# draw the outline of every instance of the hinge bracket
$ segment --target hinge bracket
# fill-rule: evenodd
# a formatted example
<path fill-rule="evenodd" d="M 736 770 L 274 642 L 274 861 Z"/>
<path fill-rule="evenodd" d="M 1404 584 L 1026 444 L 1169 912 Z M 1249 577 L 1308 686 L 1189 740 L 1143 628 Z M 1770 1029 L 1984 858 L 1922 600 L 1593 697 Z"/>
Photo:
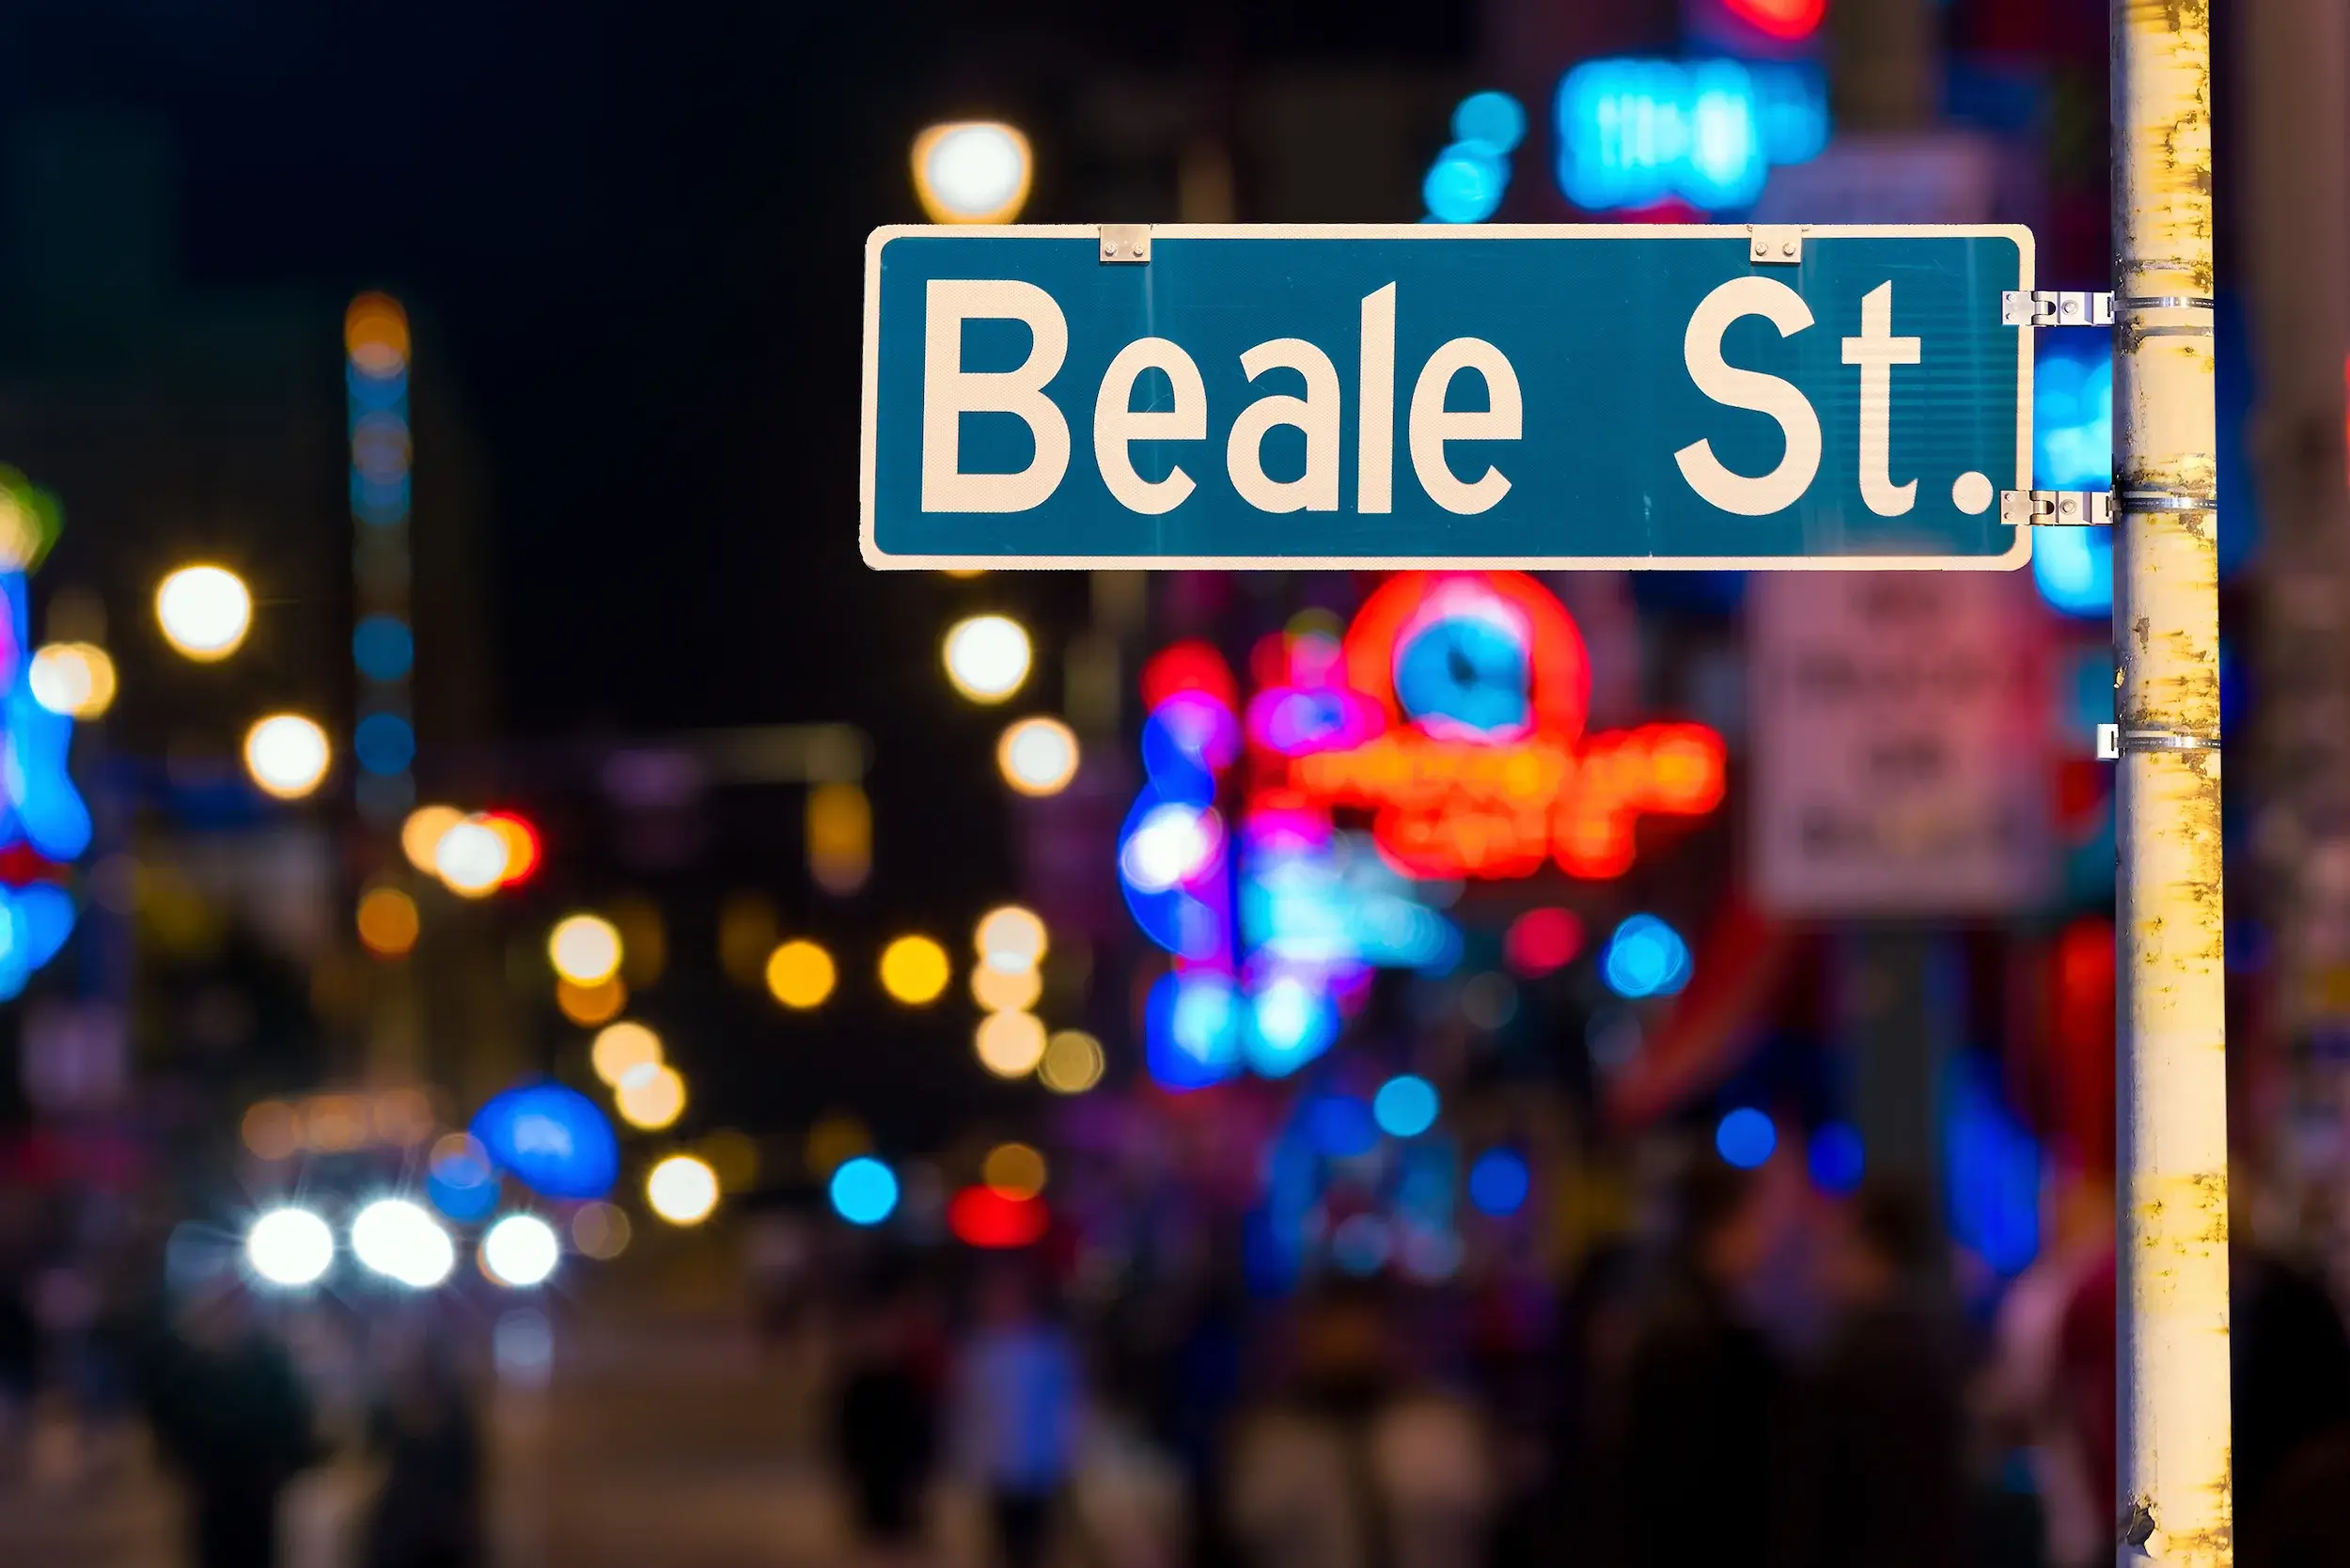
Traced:
<path fill-rule="evenodd" d="M 2019 326 L 2105 326 L 2113 324 L 2115 296 L 2110 292 L 2029 290 L 2003 290 L 2001 297 L 2001 324 Z"/>
<path fill-rule="evenodd" d="M 2000 520 L 2008 525 L 2110 526 L 2112 520 L 2112 494 L 2106 491 L 2009 491 L 2000 492 Z"/>

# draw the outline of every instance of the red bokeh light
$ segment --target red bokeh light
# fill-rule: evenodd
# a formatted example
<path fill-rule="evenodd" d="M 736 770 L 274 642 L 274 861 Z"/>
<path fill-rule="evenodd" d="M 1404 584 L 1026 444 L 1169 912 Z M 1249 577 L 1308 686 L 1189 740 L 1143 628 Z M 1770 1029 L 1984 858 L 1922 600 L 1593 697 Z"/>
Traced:
<path fill-rule="evenodd" d="M 1142 670 L 1140 683 L 1146 710 L 1154 710 L 1170 698 L 1183 692 L 1198 691 L 1214 698 L 1230 710 L 1237 710 L 1235 681 L 1224 658 L 1213 646 L 1198 640 L 1172 645 L 1149 660 Z"/>
<path fill-rule="evenodd" d="M 508 849 L 508 863 L 499 884 L 502 887 L 519 885 L 534 874 L 540 863 L 541 852 L 539 833 L 527 820 L 511 811 L 499 810 L 485 813 L 481 822 L 498 834 Z"/>
<path fill-rule="evenodd" d="M 1551 974 L 1571 962 L 1582 947 L 1584 935 L 1582 922 L 1570 911 L 1556 907 L 1528 910 L 1511 924 L 1504 937 L 1504 960 L 1512 972 L 1524 979 L 1536 979 Z"/>
<path fill-rule="evenodd" d="M 1050 1216 L 1042 1199 L 1015 1197 L 983 1185 L 963 1188 L 949 1202 L 947 1218 L 951 1234 L 970 1247 L 992 1249 L 1009 1249 L 1031 1246 L 1045 1235 Z"/>
<path fill-rule="evenodd" d="M 1735 18 L 1771 38 L 1790 41 L 1806 39 L 1818 30 L 1825 17 L 1827 0 L 1724 0 L 1725 8 Z"/>

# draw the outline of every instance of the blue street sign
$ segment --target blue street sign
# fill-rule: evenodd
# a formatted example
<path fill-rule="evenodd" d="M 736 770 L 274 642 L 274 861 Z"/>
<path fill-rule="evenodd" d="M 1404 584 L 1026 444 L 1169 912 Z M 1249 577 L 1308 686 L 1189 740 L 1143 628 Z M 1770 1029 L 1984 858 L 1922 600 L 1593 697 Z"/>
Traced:
<path fill-rule="evenodd" d="M 1506 565 L 1532 568 L 2019 567 L 2029 559 L 2030 529 L 2001 522 L 2000 491 L 2030 489 L 2030 333 L 2001 322 L 2001 291 L 2034 288 L 2032 236 L 2007 227 L 1770 229 L 1766 245 L 1747 227 L 1488 227 L 1434 226 L 881 228 L 868 243 L 863 414 L 862 551 L 873 567 L 1237 567 Z"/>

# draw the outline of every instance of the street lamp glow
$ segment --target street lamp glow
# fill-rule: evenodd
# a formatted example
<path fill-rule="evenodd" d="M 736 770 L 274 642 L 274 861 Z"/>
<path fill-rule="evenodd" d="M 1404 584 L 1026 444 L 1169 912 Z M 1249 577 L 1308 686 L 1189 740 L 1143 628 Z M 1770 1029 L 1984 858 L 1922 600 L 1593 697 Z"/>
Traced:
<path fill-rule="evenodd" d="M 1034 716 L 1017 721 L 1004 731 L 997 747 L 998 767 L 1007 783 L 1017 792 L 1033 797 L 1054 796 L 1067 787 L 1077 771 L 1081 752 L 1075 735 L 1066 724 L 1049 716 Z"/>
<path fill-rule="evenodd" d="M 258 1216 L 248 1231 L 244 1255 L 253 1273 L 265 1281 L 283 1288 L 299 1288 L 318 1281 L 331 1266 L 335 1249 L 334 1236 L 326 1222 L 309 1211 L 287 1206 Z"/>
<path fill-rule="evenodd" d="M 46 644 L 34 655 L 27 671 L 27 684 L 36 701 L 47 711 L 85 721 L 100 717 L 109 709 L 117 692 L 117 672 L 111 657 L 102 648 L 86 642 Z"/>
<path fill-rule="evenodd" d="M 674 1124 L 685 1109 L 686 1092 L 682 1077 L 670 1066 L 656 1062 L 638 1065 L 622 1075 L 616 1089 L 616 1106 L 624 1121 L 640 1130 L 657 1131 Z"/>
<path fill-rule="evenodd" d="M 468 898 L 483 898 L 504 884 L 509 864 L 510 848 L 506 837 L 478 816 L 466 816 L 443 833 L 434 848 L 434 869 L 450 890 Z"/>
<path fill-rule="evenodd" d="M 951 967 L 944 949 L 932 939 L 920 935 L 905 935 L 893 940 L 885 949 L 880 962 L 880 977 L 885 990 L 893 999 L 909 1006 L 926 1006 L 939 998 L 951 978 Z"/>
<path fill-rule="evenodd" d="M 931 221 L 945 224 L 994 224 L 1012 222 L 1026 202 L 1032 178 L 1032 155 L 1028 141 L 1018 129 L 999 122 L 955 122 L 929 127 L 916 137 L 912 149 L 912 170 L 917 196 Z"/>
<path fill-rule="evenodd" d="M 249 632 L 253 606 L 249 590 L 240 576 L 219 566 L 205 564 L 180 568 L 166 576 L 157 589 L 155 604 L 158 620 L 167 641 L 180 654 L 198 662 L 215 662 L 233 654 Z"/>
<path fill-rule="evenodd" d="M 456 1250 L 447 1231 L 420 1206 L 405 1200 L 384 1199 L 369 1204 L 352 1220 L 350 1238 L 352 1252 L 366 1268 L 414 1290 L 431 1289 L 444 1281 L 454 1267 Z"/>
<path fill-rule="evenodd" d="M 943 644 L 943 656 L 948 678 L 961 695 L 977 703 L 991 704 L 1006 700 L 1020 687 L 1030 668 L 1032 651 L 1028 635 L 1019 623 L 1002 615 L 990 614 L 965 619 L 950 628 Z"/>
<path fill-rule="evenodd" d="M 534 1215 L 515 1214 L 500 1218 L 484 1236 L 479 1256 L 483 1268 L 494 1281 L 510 1288 L 526 1289 L 543 1284 L 555 1272 L 561 1256 L 561 1243 L 552 1226 Z"/>
<path fill-rule="evenodd" d="M 306 796 L 317 789 L 326 774 L 331 758 L 331 747 L 324 730 L 309 718 L 294 713 L 276 713 L 258 720 L 246 733 L 243 751 L 246 767 L 255 783 L 267 793 L 278 799 L 290 800 Z"/>
<path fill-rule="evenodd" d="M 690 1153 L 669 1155 L 652 1168 L 646 1181 L 647 1202 L 658 1216 L 676 1226 L 694 1226 L 707 1218 L 716 1205 L 720 1189 L 714 1173 L 707 1163 Z"/>
<path fill-rule="evenodd" d="M 663 1062 L 665 1047 L 655 1032 L 642 1024 L 625 1021 L 609 1025 L 597 1035 L 591 1046 L 591 1067 L 602 1081 L 617 1089 L 634 1071 Z"/>
<path fill-rule="evenodd" d="M 600 984 L 619 971 L 624 955 L 622 940 L 615 924 L 600 916 L 582 913 L 564 917 L 551 931 L 548 943 L 549 960 L 559 977 L 580 986 Z"/>

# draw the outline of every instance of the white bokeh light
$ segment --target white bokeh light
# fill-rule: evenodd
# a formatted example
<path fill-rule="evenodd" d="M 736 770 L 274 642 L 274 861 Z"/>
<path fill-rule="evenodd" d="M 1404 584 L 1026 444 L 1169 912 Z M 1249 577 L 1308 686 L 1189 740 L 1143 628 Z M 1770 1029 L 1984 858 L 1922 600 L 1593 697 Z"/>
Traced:
<path fill-rule="evenodd" d="M 959 693 L 977 703 L 995 703 L 1007 699 L 1021 686 L 1030 669 L 1032 651 L 1029 636 L 1022 625 L 1007 617 L 990 614 L 970 618 L 954 624 L 944 642 L 944 662 L 948 678 Z"/>
<path fill-rule="evenodd" d="M 259 788 L 275 798 L 291 800 L 312 793 L 323 779 L 331 760 L 331 747 L 323 729 L 311 719 L 295 713 L 277 713 L 258 721 L 247 733 L 244 745 L 244 759 L 249 774 Z"/>
<path fill-rule="evenodd" d="M 304 1287 L 320 1279 L 331 1266 L 335 1251 L 334 1235 L 324 1220 L 309 1211 L 288 1207 L 258 1215 L 246 1234 L 245 1256 L 253 1274 L 272 1284 L 287 1288 Z"/>
<path fill-rule="evenodd" d="M 352 1220 L 350 1236 L 352 1254 L 368 1269 L 414 1290 L 431 1289 L 446 1280 L 455 1265 L 455 1247 L 448 1233 L 425 1209 L 406 1200 L 384 1199 L 368 1205 Z"/>
<path fill-rule="evenodd" d="M 252 598 L 244 583 L 233 572 L 214 565 L 193 565 L 174 571 L 159 585 L 155 604 L 158 619 L 167 641 L 180 654 L 199 662 L 218 661 L 234 652 L 247 635 L 252 617 Z"/>
<path fill-rule="evenodd" d="M 540 1286 L 554 1274 L 561 1258 L 561 1243 L 556 1231 L 546 1221 L 529 1214 L 507 1215 L 491 1227 L 481 1243 L 481 1260 L 484 1269 L 496 1282 L 512 1288 L 525 1289 Z"/>
<path fill-rule="evenodd" d="M 502 885 L 509 863 L 510 848 L 505 837 L 478 817 L 469 817 L 446 829 L 434 848 L 434 867 L 444 883 L 452 890 L 467 897 L 483 897 Z"/>
<path fill-rule="evenodd" d="M 927 215 L 938 223 L 1005 223 L 1012 220 L 1025 203 L 1031 180 L 1032 153 L 1026 136 L 1015 128 L 999 122 L 963 122 L 932 127 L 917 136 L 913 152 L 915 183 Z"/>
<path fill-rule="evenodd" d="M 1128 883 L 1141 892 L 1165 892 L 1193 878 L 1209 864 L 1221 840 L 1221 820 L 1214 811 L 1181 803 L 1166 803 L 1152 808 L 1136 827 L 1120 854 L 1120 870 Z"/>
<path fill-rule="evenodd" d="M 1054 795 L 1068 786 L 1077 771 L 1080 755 L 1078 740 L 1069 726 L 1055 718 L 1037 716 L 1018 720 L 1005 730 L 998 744 L 997 757 L 1000 771 L 1011 788 L 1022 794 L 1039 797 Z"/>

